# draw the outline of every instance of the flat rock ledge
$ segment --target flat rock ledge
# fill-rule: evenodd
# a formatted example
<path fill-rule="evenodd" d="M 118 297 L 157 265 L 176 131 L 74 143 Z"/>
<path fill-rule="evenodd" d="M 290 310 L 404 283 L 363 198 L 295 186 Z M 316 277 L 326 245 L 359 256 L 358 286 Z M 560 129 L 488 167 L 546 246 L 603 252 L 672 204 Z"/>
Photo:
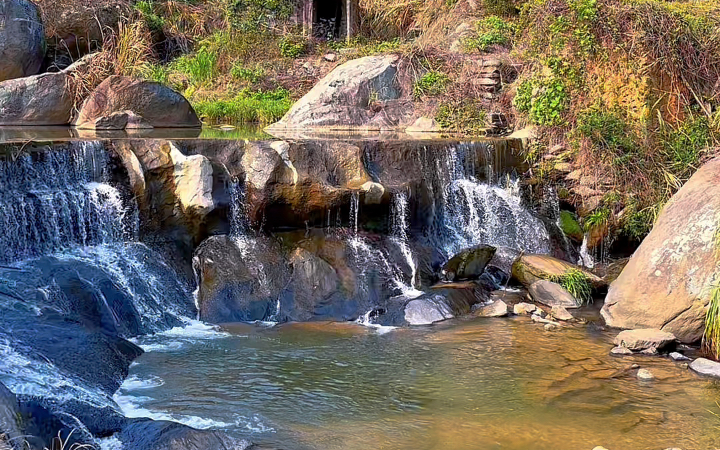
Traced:
<path fill-rule="evenodd" d="M 689 368 L 696 373 L 700 375 L 711 377 L 715 378 L 720 379 L 720 362 L 716 362 L 705 358 L 698 358 L 689 365 Z"/>
<path fill-rule="evenodd" d="M 615 346 L 626 348 L 632 351 L 637 352 L 644 351 L 649 354 L 653 354 L 670 347 L 674 346 L 677 340 L 675 336 L 671 333 L 656 329 L 649 329 L 626 330 L 619 333 L 614 340 Z"/>

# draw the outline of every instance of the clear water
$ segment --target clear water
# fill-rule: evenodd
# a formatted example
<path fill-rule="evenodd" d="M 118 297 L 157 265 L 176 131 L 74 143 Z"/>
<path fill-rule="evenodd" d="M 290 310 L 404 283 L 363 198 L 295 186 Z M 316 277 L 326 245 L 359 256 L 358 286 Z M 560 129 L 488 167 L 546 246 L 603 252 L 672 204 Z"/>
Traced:
<path fill-rule="evenodd" d="M 128 415 L 172 418 L 206 428 L 218 428 L 256 442 L 285 449 L 439 449 L 588 450 L 599 444 L 610 449 L 713 449 L 720 445 L 720 406 L 720 383 L 699 378 L 667 359 L 645 357 L 619 359 L 608 356 L 612 336 L 583 326 L 549 333 L 525 318 L 454 321 L 430 328 L 398 329 L 385 333 L 352 324 L 293 324 L 271 327 L 242 325 L 228 326 L 224 333 L 209 332 L 154 336 L 140 343 L 149 351 L 131 368 L 131 376 L 115 397 Z M 652 371 L 658 379 L 650 383 L 637 381 L 631 366 L 634 362 Z"/>

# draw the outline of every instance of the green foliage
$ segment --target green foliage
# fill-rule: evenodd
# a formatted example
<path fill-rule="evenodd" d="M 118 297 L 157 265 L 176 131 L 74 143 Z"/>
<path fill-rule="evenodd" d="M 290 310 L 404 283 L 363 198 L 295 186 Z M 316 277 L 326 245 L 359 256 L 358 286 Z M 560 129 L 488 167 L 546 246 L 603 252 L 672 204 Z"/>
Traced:
<path fill-rule="evenodd" d="M 294 5 L 292 0 L 229 0 L 228 9 L 229 20 L 234 28 L 244 31 L 256 31 L 261 29 L 268 28 L 276 21 L 281 21 L 289 19 L 292 14 Z"/>
<path fill-rule="evenodd" d="M 304 37 L 296 36 L 286 36 L 279 40 L 279 46 L 281 55 L 288 58 L 296 58 L 302 55 L 306 51 L 307 43 Z"/>
<path fill-rule="evenodd" d="M 174 68 L 187 76 L 190 83 L 194 85 L 210 81 L 217 74 L 217 68 L 218 54 L 203 46 L 198 52 L 193 55 L 188 55 L 177 59 L 174 64 Z"/>
<path fill-rule="evenodd" d="M 509 44 L 515 32 L 515 28 L 513 24 L 504 20 L 497 16 L 490 16 L 485 18 L 476 24 L 476 36 L 470 38 L 466 40 L 466 45 L 469 50 L 477 50 L 484 52 L 488 50 L 491 45 L 504 45 Z"/>
<path fill-rule="evenodd" d="M 134 6 L 135 10 L 139 12 L 142 16 L 149 30 L 154 31 L 162 31 L 162 30 L 166 23 L 164 18 L 156 14 L 154 8 L 154 4 L 152 1 L 142 0 L 137 2 Z"/>
<path fill-rule="evenodd" d="M 418 99 L 424 96 L 430 96 L 439 95 L 445 92 L 450 80 L 446 74 L 436 71 L 429 71 L 417 80 L 414 82 L 413 93 L 415 98 Z"/>
<path fill-rule="evenodd" d="M 592 286 L 589 278 L 582 270 L 576 269 L 570 269 L 563 274 L 564 275 L 551 277 L 549 280 L 559 284 L 579 301 L 581 305 L 592 303 Z"/>
<path fill-rule="evenodd" d="M 255 122 L 265 124 L 276 122 L 288 111 L 292 104 L 288 90 L 282 89 L 264 92 L 260 91 L 254 92 L 244 89 L 231 99 L 221 99 L 201 101 L 193 105 L 201 118 L 213 122 L 223 122 L 246 123 Z"/>
<path fill-rule="evenodd" d="M 170 85 L 170 71 L 168 67 L 164 65 L 160 64 L 153 63 L 149 63 L 142 66 L 139 71 L 142 77 L 148 80 L 157 82 L 166 85 Z"/>
<path fill-rule="evenodd" d="M 566 85 L 562 79 L 555 77 L 550 77 L 546 78 L 535 78 L 524 80 L 518 87 L 514 101 L 515 107 L 520 111 L 529 113 L 529 117 L 532 123 L 543 126 L 552 126 L 561 125 L 565 123 L 563 115 L 569 108 L 570 97 Z"/>
<path fill-rule="evenodd" d="M 235 63 L 231 69 L 231 76 L 235 79 L 249 82 L 250 83 L 257 83 L 264 77 L 265 73 L 263 69 L 259 67 L 252 69 L 244 67 L 241 63 Z"/>
<path fill-rule="evenodd" d="M 710 295 L 710 301 L 705 319 L 705 326 L 703 338 L 703 345 L 706 350 L 713 358 L 718 359 L 720 358 L 720 285 L 716 285 L 712 287 Z"/>
<path fill-rule="evenodd" d="M 673 173 L 682 178 L 687 178 L 696 170 L 702 153 L 718 139 L 720 135 L 716 130 L 712 129 L 710 120 L 705 116 L 691 117 L 675 128 L 666 126 L 662 134 L 664 151 Z"/>
<path fill-rule="evenodd" d="M 584 223 L 585 231 L 590 232 L 605 227 L 608 223 L 610 215 L 610 209 L 602 207 L 594 211 L 585 218 Z"/>
<path fill-rule="evenodd" d="M 575 216 L 571 211 L 562 210 L 559 217 L 560 221 L 560 227 L 565 235 L 577 240 L 581 240 L 584 233 Z"/>
<path fill-rule="evenodd" d="M 634 134 L 630 127 L 621 116 L 619 112 L 602 110 L 604 109 L 597 107 L 582 111 L 578 116 L 576 130 L 582 136 L 589 138 L 596 147 L 601 149 L 608 150 L 618 153 L 632 153 L 638 151 L 638 145 Z"/>
<path fill-rule="evenodd" d="M 478 133 L 486 130 L 486 114 L 480 105 L 468 100 L 458 102 L 440 104 L 436 113 L 435 119 L 442 128 L 457 131 Z"/>
<path fill-rule="evenodd" d="M 516 15 L 518 12 L 513 0 L 483 0 L 483 5 L 486 12 L 490 14 L 501 16 L 507 16 Z"/>

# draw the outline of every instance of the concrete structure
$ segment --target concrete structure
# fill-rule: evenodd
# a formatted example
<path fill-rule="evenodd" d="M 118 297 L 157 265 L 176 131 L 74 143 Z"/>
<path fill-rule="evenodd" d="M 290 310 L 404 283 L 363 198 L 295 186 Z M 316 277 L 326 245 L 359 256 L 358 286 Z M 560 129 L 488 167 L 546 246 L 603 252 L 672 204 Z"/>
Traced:
<path fill-rule="evenodd" d="M 296 8 L 295 15 L 295 19 L 298 24 L 302 25 L 305 31 L 308 35 L 323 39 L 327 39 L 350 38 L 356 34 L 358 26 L 358 9 L 357 0 L 300 0 Z"/>

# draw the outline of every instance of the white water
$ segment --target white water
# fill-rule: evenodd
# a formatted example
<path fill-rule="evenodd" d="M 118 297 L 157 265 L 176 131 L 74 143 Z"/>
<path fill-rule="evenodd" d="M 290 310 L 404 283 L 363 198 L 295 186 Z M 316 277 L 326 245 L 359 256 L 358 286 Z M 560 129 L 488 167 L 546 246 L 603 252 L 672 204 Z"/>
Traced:
<path fill-rule="evenodd" d="M 587 268 L 592 269 L 594 268 L 595 264 L 593 257 L 589 254 L 588 247 L 588 238 L 587 233 L 583 239 L 579 255 L 579 264 Z"/>

